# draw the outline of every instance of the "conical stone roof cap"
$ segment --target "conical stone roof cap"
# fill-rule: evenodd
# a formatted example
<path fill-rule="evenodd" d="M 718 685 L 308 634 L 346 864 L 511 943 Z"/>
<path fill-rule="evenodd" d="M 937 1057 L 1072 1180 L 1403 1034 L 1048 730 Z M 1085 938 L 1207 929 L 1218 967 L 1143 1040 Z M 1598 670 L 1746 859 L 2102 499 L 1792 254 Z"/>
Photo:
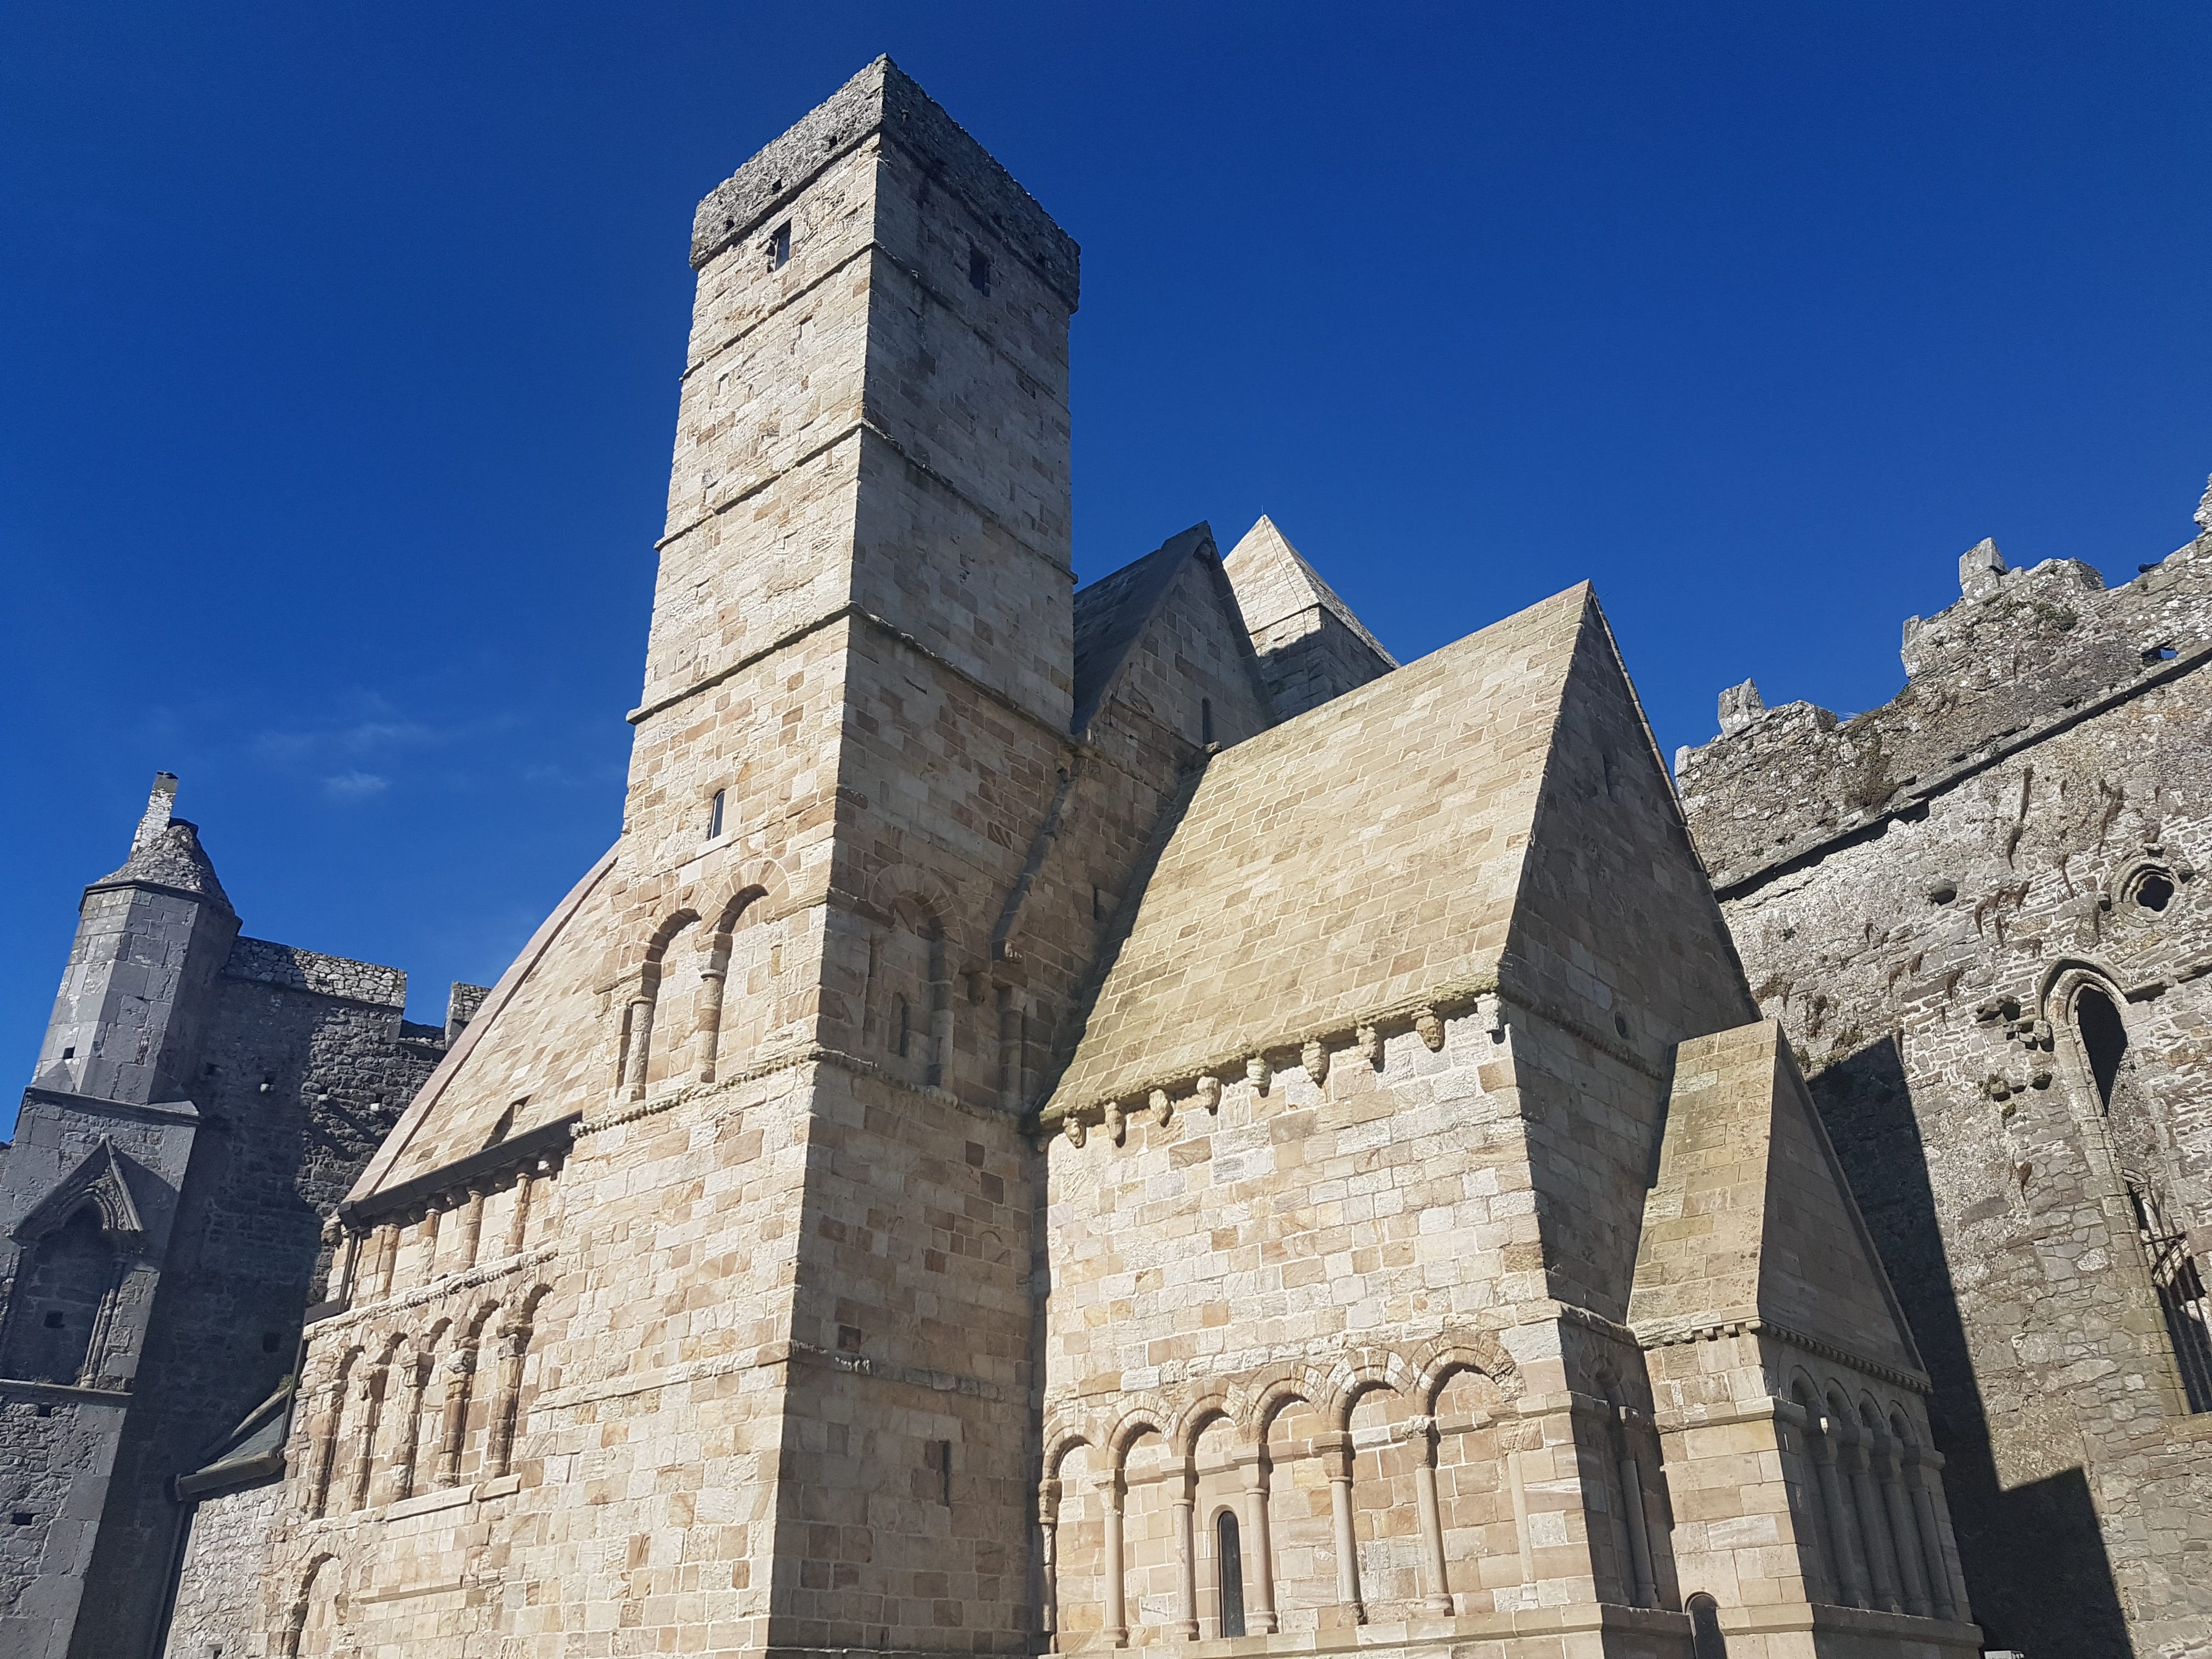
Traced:
<path fill-rule="evenodd" d="M 173 817 L 136 845 L 123 866 L 93 884 L 94 889 L 142 883 L 197 895 L 228 911 L 233 908 L 198 838 L 197 824 Z"/>

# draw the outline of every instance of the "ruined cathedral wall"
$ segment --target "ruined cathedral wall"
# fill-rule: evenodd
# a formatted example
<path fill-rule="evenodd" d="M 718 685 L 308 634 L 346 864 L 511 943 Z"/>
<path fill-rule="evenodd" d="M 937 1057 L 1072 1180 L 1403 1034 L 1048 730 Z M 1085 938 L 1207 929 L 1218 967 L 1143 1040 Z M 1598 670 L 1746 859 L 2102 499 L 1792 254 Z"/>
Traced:
<path fill-rule="evenodd" d="M 1802 702 L 1761 711 L 1755 699 L 1730 717 L 1723 737 L 1676 755 L 1676 775 L 1705 860 L 1723 892 L 1770 864 L 1808 853 L 1830 836 L 1857 829 L 2008 749 L 2184 667 L 2212 644 L 2212 531 L 2112 590 L 2089 565 L 2057 559 L 2025 570 L 2008 570 L 1988 542 L 1962 559 L 1962 599 L 1936 617 L 1905 623 L 1905 686 L 1892 702 L 1840 722 L 1829 712 Z"/>
<path fill-rule="evenodd" d="M 1723 696 L 1723 737 L 1675 757 L 1685 809 L 1763 1011 L 1784 1023 L 1930 1371 L 1932 1424 L 1973 1606 L 1996 1645 L 2048 1645 L 2056 1657 L 2158 1648 L 2212 1613 L 2185 1563 L 2203 1548 L 2211 1459 L 2196 1404 L 2212 1402 L 2212 1358 L 2187 1296 L 2206 1264 L 2212 1130 L 2202 1081 L 2212 1028 L 2203 989 L 2212 945 L 2196 872 L 2212 841 L 2204 757 L 2212 749 L 2212 530 L 2115 588 L 2074 560 L 2011 571 L 1990 542 L 1961 558 L 1960 600 L 1903 629 L 1907 684 L 1892 702 L 1844 721 L 1807 702 L 1765 710 L 1748 683 Z M 2112 1065 L 2100 1078 L 2091 1027 Z"/>
<path fill-rule="evenodd" d="M 1729 891 L 1726 909 L 1764 1011 L 1781 1019 L 1806 1071 L 1933 1376 L 1937 1437 L 1951 1456 L 1944 1476 L 1978 1611 L 1997 1635 L 2019 1642 L 2039 1630 L 2073 1630 L 2084 1655 L 2129 1629 L 2144 1651 L 2212 1611 L 2182 1562 L 2212 1542 L 2212 1446 L 2179 1368 L 2178 1332 L 2160 1304 L 2142 1236 L 2154 1218 L 2202 1265 L 2212 1218 L 2212 929 L 2202 869 L 2212 849 L 2204 757 L 2212 750 L 2212 681 L 2184 654 L 2123 695 L 2006 755 L 1972 755 L 1953 779 L 1796 868 L 1785 861 Z M 2097 999 L 2114 1013 L 2125 1057 L 2101 1085 L 2089 1041 Z"/>
<path fill-rule="evenodd" d="M 1197 1634 L 1221 1632 L 1220 1518 L 1227 1513 L 1259 1565 L 1244 1577 L 1246 1628 L 1313 1636 L 1366 1622 L 1370 1641 L 1403 1621 L 1441 1611 L 1481 1621 L 1468 1633 L 1504 1633 L 1517 1611 L 1620 1595 L 1610 1556 L 1593 1562 L 1586 1485 L 1566 1349 L 1547 1288 L 1512 1061 L 1485 1019 L 1465 1018 L 1377 1037 L 1372 1061 L 1358 1046 L 1278 1056 L 1283 1068 L 1167 1096 L 1164 1125 L 1158 1097 L 1066 1119 L 1051 1144 L 1047 1249 L 1055 1275 L 1046 1304 L 1044 1516 L 1058 1565 L 1052 1616 L 1064 1650 L 1113 1646 L 1116 1615 L 1135 1644 L 1177 1639 L 1177 1497 L 1192 1482 Z M 1418 1503 L 1420 1464 L 1434 1459 L 1438 1535 L 1427 1537 Z M 1115 1607 L 1109 1512 L 1118 1512 L 1127 1594 Z M 1347 1569 L 1332 1486 L 1347 1480 L 1352 1548 Z M 1251 1599 L 1272 1583 L 1272 1608 Z"/>

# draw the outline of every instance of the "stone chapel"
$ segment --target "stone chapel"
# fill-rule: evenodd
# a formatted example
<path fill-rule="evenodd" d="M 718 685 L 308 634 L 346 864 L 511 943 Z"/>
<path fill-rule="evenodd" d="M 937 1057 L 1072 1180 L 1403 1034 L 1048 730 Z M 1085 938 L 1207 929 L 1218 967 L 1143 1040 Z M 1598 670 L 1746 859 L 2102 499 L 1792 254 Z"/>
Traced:
<path fill-rule="evenodd" d="M 1459 1656 L 1964 1656 L 1977 1652 L 1916 1346 L 1780 1028 L 1761 1017 L 1595 594 L 1577 586 L 1400 667 L 1267 520 L 1224 554 L 1204 524 L 1079 592 L 1071 573 L 1067 349 L 1078 248 L 1004 169 L 889 60 L 877 61 L 705 198 L 693 228 L 698 289 L 623 830 L 499 980 L 346 1198 L 270 1502 L 207 1514 L 183 1569 L 170 1654 L 538 1658 L 644 1653 L 1426 1652 Z"/>

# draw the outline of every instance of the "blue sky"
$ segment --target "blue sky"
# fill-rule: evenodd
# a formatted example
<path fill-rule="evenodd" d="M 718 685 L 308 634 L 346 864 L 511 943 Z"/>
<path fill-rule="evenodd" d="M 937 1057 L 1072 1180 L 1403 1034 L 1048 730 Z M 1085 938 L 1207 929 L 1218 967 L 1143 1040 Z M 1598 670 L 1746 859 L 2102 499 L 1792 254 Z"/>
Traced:
<path fill-rule="evenodd" d="M 0 645 L 6 662 L 0 853 L 0 1062 L 28 1075 L 86 884 L 119 863 L 152 772 L 171 769 L 251 933 L 409 969 L 416 1018 L 440 1018 L 449 980 L 489 980 L 617 829 L 690 295 L 686 240 L 694 201 L 877 52 L 888 50 L 1018 176 L 1084 246 L 1084 305 L 1073 331 L 1077 567 L 1095 578 L 1203 516 L 1227 542 L 1267 510 L 1402 659 L 1415 656 L 1584 576 L 1596 581 L 1665 749 L 1711 736 L 1718 689 L 1754 674 L 1771 702 L 1803 696 L 1849 713 L 1896 691 L 1899 621 L 1955 598 L 1955 555 L 1992 534 L 2014 563 L 2075 556 L 2120 579 L 2184 541 L 2212 458 L 2212 130 L 2202 118 L 2212 11 L 2187 3 L 1448 6 L 127 5 L 17 0 L 0 22 Z"/>

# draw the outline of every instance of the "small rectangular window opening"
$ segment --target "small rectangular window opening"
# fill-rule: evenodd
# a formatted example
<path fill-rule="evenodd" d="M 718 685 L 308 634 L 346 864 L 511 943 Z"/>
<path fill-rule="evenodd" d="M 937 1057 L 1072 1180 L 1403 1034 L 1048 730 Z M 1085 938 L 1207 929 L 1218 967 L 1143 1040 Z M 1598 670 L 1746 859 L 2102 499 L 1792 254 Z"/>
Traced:
<path fill-rule="evenodd" d="M 934 1444 L 935 1460 L 940 1478 L 940 1503 L 949 1508 L 951 1504 L 951 1463 L 952 1443 L 949 1440 L 939 1440 Z"/>
<path fill-rule="evenodd" d="M 1201 743 L 1209 745 L 1215 742 L 1213 707 L 1210 698 L 1201 698 Z"/>
<path fill-rule="evenodd" d="M 1106 918 L 1106 907 L 1103 891 L 1101 888 L 1094 884 L 1091 890 L 1091 911 L 1093 921 L 1103 921 Z"/>
<path fill-rule="evenodd" d="M 712 840 L 720 836 L 723 831 L 726 792 L 717 789 L 711 799 L 706 839 Z"/>
<path fill-rule="evenodd" d="M 65 1060 L 74 1058 L 76 1050 L 74 1046 L 64 1047 L 62 1057 Z"/>
<path fill-rule="evenodd" d="M 51 1403 L 39 1403 L 34 1409 L 34 1415 L 40 1418 L 51 1418 L 52 1408 Z"/>
<path fill-rule="evenodd" d="M 790 257 L 792 237 L 792 226 L 788 221 L 771 232 L 768 244 L 768 266 L 770 270 L 779 270 L 787 264 Z"/>
<path fill-rule="evenodd" d="M 2142 661 L 2148 665 L 2173 659 L 2178 654 L 2176 648 L 2170 645 L 2158 645 L 2144 648 L 2142 653 Z"/>
<path fill-rule="evenodd" d="M 980 293 L 988 295 L 990 292 L 992 271 L 990 259 L 983 251 L 971 245 L 969 264 L 969 279 L 972 287 Z"/>
<path fill-rule="evenodd" d="M 25 1511 L 15 1511 L 11 1513 L 11 1524 L 20 1527 L 27 1527 L 33 1524 L 34 1517 L 32 1512 Z"/>

